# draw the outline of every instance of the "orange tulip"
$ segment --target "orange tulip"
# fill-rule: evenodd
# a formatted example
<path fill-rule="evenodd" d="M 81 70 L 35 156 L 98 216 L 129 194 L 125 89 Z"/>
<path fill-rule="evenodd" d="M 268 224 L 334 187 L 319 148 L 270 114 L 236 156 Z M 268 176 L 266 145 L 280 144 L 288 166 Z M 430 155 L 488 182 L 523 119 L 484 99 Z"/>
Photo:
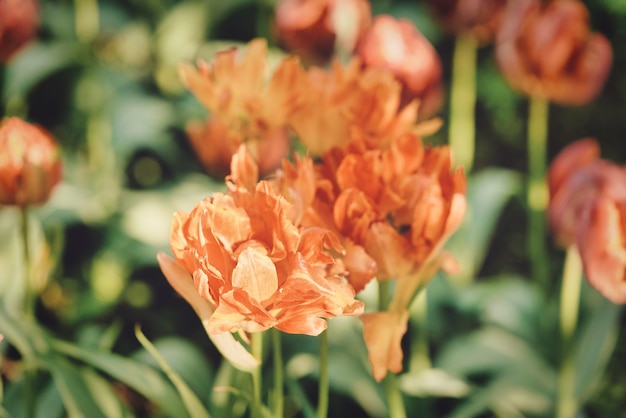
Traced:
<path fill-rule="evenodd" d="M 555 0 L 547 2 L 538 0 L 519 0 L 510 3 L 496 41 L 496 57 L 502 73 L 512 87 L 530 96 L 545 98 L 560 104 L 581 105 L 591 101 L 599 93 L 605 82 L 612 64 L 612 49 L 607 39 L 602 35 L 591 32 L 589 26 L 589 15 L 584 5 L 576 0 Z"/>
<path fill-rule="evenodd" d="M 39 14 L 37 2 L 34 0 L 0 0 L 0 63 L 7 62 L 21 49 L 35 38 L 39 21 Z"/>
<path fill-rule="evenodd" d="M 185 85 L 211 113 L 211 119 L 204 125 L 193 124 L 188 129 L 194 149 L 198 150 L 201 161 L 217 165 L 217 169 L 210 167 L 208 172 L 221 171 L 228 166 L 233 153 L 241 143 L 247 144 L 265 173 L 278 167 L 280 161 L 288 152 L 287 122 L 289 117 L 298 107 L 298 92 L 304 75 L 297 59 L 293 57 L 283 60 L 272 74 L 270 79 L 266 83 L 267 55 L 266 40 L 257 39 L 250 42 L 244 54 L 239 56 L 236 49 L 219 52 L 212 63 L 200 61 L 197 68 L 187 64 L 180 65 L 180 76 Z M 224 144 L 218 145 L 221 140 Z"/>
<path fill-rule="evenodd" d="M 24 121 L 16 117 L 6 118 L 0 122 L 0 204 L 23 206 L 42 204 L 47 201 L 53 189 L 60 180 L 62 175 L 62 163 L 58 145 L 50 134 L 42 128 Z"/>
<path fill-rule="evenodd" d="M 196 289 L 202 300 L 206 301 L 215 309 L 207 320 L 206 328 L 209 335 L 236 331 L 257 332 L 273 327 L 285 332 L 312 335 L 320 334 L 327 326 L 323 319 L 341 315 L 360 315 L 363 310 L 363 303 L 354 299 L 354 291 L 345 278 L 345 273 L 336 267 L 332 253 L 337 251 L 336 240 L 329 231 L 322 228 L 299 228 L 294 223 L 292 205 L 275 191 L 270 183 L 262 181 L 251 192 L 243 178 L 249 179 L 256 174 L 248 159 L 234 160 L 229 194 L 218 193 L 198 203 L 190 213 L 178 212 L 175 216 L 171 237 L 171 247 L 176 260 L 191 276 Z"/>
<path fill-rule="evenodd" d="M 411 22 L 405 19 L 398 20 L 388 15 L 378 15 L 370 27 L 360 40 L 356 50 L 357 55 L 366 67 L 385 68 L 392 72 L 402 85 L 403 105 L 415 99 L 419 100 L 419 115 L 421 119 L 425 119 L 437 113 L 443 104 L 442 69 L 440 60 L 436 51 L 430 43 Z"/>
<path fill-rule="evenodd" d="M 445 260 L 441 249 L 448 237 L 459 227 L 465 212 L 465 176 L 461 170 L 453 170 L 449 147 L 424 148 L 419 138 L 412 134 L 403 134 L 383 149 L 369 149 L 358 143 L 326 155 L 324 162 L 337 188 L 337 196 L 333 209 L 334 222 L 339 232 L 353 243 L 362 247 L 365 253 L 376 262 L 378 280 L 397 278 L 396 289 L 388 311 L 363 315 L 364 335 L 375 379 L 381 381 L 389 370 L 397 372 L 401 369 L 402 352 L 400 342 L 407 325 L 407 310 L 415 295 L 437 271 Z M 350 280 L 357 292 L 365 287 L 367 280 L 355 281 Z"/>
<path fill-rule="evenodd" d="M 485 44 L 492 41 L 499 27 L 506 4 L 506 0 L 429 0 L 429 5 L 438 20 L 446 30 L 457 35 L 464 34 L 469 34 L 479 42 Z"/>
<path fill-rule="evenodd" d="M 318 62 L 327 61 L 333 54 L 337 46 L 345 52 L 351 52 L 357 40 L 371 22 L 371 8 L 368 0 L 283 0 L 278 3 L 275 14 L 275 24 L 276 34 L 280 42 L 289 50 L 301 56 L 309 61 Z"/>
<path fill-rule="evenodd" d="M 417 103 L 413 102 L 401 109 L 401 85 L 394 79 L 392 74 L 383 69 L 362 69 L 359 59 L 353 59 L 346 67 L 335 62 L 329 72 L 313 66 L 308 70 L 306 82 L 301 86 L 302 105 L 290 118 L 291 126 L 307 149 L 311 154 L 320 155 L 334 147 L 341 147 L 347 144 L 352 136 L 356 135 L 368 138 L 374 146 L 382 145 L 399 134 L 415 128 L 417 114 Z"/>
<path fill-rule="evenodd" d="M 551 166 L 548 178 L 550 189 L 550 203 L 548 209 L 548 219 L 557 240 L 563 246 L 576 245 L 580 254 L 586 276 L 591 285 L 614 303 L 626 303 L 626 169 L 599 158 L 599 145 L 593 139 L 583 139 L 575 142 L 564 149 L 554 160 Z"/>

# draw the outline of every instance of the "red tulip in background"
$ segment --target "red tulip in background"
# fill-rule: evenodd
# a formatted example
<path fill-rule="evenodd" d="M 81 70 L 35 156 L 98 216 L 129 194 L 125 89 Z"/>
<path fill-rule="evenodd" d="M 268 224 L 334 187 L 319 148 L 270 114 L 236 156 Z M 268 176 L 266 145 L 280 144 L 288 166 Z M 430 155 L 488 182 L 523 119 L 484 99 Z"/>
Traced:
<path fill-rule="evenodd" d="M 496 41 L 496 58 L 504 76 L 514 88 L 529 96 L 544 98 L 556 103 L 571 105 L 580 105 L 589 102 L 599 93 L 605 82 L 612 64 L 612 47 L 603 35 L 592 32 L 589 26 L 589 16 L 584 4 L 575 0 L 557 0 L 551 1 L 527 0 L 517 0 L 510 2 Z"/>
<path fill-rule="evenodd" d="M 580 254 L 586 276 L 590 284 L 608 299 L 615 303 L 626 303 L 626 168 L 599 158 L 600 149 L 596 141 L 591 139 L 583 139 L 573 143 L 560 152 L 553 162 L 549 171 L 550 202 L 548 210 L 549 221 L 558 242 L 563 246 L 576 245 Z"/>
<path fill-rule="evenodd" d="M 0 120 L 0 204 L 21 206 L 36 205 L 44 203 L 48 200 L 53 189 L 60 180 L 62 173 L 62 162 L 58 145 L 50 134 L 42 128 L 24 121 L 16 117 Z"/>

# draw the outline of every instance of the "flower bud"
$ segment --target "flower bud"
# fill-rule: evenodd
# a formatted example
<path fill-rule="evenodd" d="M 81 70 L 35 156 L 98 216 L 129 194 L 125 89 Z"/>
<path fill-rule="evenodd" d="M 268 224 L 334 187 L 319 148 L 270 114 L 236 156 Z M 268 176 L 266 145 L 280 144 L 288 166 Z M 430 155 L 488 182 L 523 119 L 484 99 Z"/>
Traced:
<path fill-rule="evenodd" d="M 276 34 L 280 42 L 289 50 L 312 62 L 324 62 L 332 56 L 336 47 L 348 52 L 353 50 L 357 40 L 371 22 L 371 8 L 367 0 L 282 0 L 277 6 L 275 16 L 275 24 Z"/>
<path fill-rule="evenodd" d="M 488 43 L 492 41 L 498 29 L 507 0 L 429 0 L 429 6 L 442 26 L 448 31 L 457 35 L 464 34 L 469 34 L 482 44 Z"/>
<path fill-rule="evenodd" d="M 35 0 L 0 0 L 0 63 L 6 62 L 25 45 L 35 38 L 38 24 L 38 8 Z"/>
<path fill-rule="evenodd" d="M 26 122 L 16 117 L 11 117 L 0 122 L 0 204 L 23 206 L 41 204 L 47 201 L 55 185 L 60 181 L 62 174 L 62 163 L 58 145 L 50 134 L 41 127 Z"/>
<path fill-rule="evenodd" d="M 359 42 L 356 53 L 361 59 L 366 67 L 378 67 L 385 68 L 391 71 L 403 86 L 403 104 L 407 103 L 414 99 L 420 99 L 419 114 L 420 119 L 424 119 L 437 113 L 442 106 L 443 98 L 443 90 L 441 82 L 442 71 L 440 59 L 436 51 L 430 43 L 411 22 L 405 19 L 398 20 L 388 15 L 380 15 L 374 19 L 371 26 Z"/>
<path fill-rule="evenodd" d="M 496 41 L 496 57 L 502 73 L 512 87 L 529 96 L 545 98 L 559 104 L 581 105 L 591 101 L 599 93 L 605 82 L 612 64 L 612 49 L 607 39 L 602 35 L 591 32 L 589 25 L 589 15 L 584 5 L 580 2 L 572 0 L 558 0 L 547 2 L 536 0 L 519 0 L 511 3 L 506 13 Z"/>

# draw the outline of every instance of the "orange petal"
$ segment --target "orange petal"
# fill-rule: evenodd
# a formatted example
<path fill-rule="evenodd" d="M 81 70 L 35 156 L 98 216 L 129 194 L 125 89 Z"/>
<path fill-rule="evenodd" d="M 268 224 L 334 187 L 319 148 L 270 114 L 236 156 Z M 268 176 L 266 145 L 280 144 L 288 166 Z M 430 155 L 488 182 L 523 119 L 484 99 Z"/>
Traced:
<path fill-rule="evenodd" d="M 240 253 L 238 258 L 238 262 L 232 273 L 232 286 L 243 290 L 252 298 L 261 303 L 272 297 L 278 288 L 278 279 L 275 265 L 269 257 L 251 248 L 247 248 Z"/>
<path fill-rule="evenodd" d="M 590 202 L 588 209 L 588 222 L 582 228 L 578 228 L 577 242 L 586 275 L 591 285 L 612 302 L 618 304 L 626 303 L 626 249 L 625 244 L 626 232 L 623 227 L 626 215 L 626 206 L 622 205 L 621 209 L 613 202 L 608 199 L 600 197 Z"/>
<path fill-rule="evenodd" d="M 373 375 L 376 381 L 381 382 L 389 371 L 399 373 L 402 369 L 402 362 L 403 354 L 401 346 L 401 340 L 407 329 L 408 319 L 408 311 L 404 310 L 399 312 L 378 312 L 360 316 L 364 326 L 364 337 L 369 355 L 369 359 L 373 369 Z"/>
<path fill-rule="evenodd" d="M 201 320 L 207 334 L 221 354 L 236 368 L 243 371 L 253 371 L 259 364 L 258 360 L 247 351 L 230 333 L 216 334 L 212 334 L 208 332 L 208 322 L 215 308 L 206 300 L 200 297 L 196 290 L 191 277 L 188 272 L 178 265 L 174 259 L 162 252 L 157 253 L 157 260 L 160 267 L 167 280 L 177 293 L 181 295 L 191 306 Z"/>
<path fill-rule="evenodd" d="M 575 141 L 566 147 L 555 157 L 550 166 L 548 177 L 550 195 L 553 196 L 565 181 L 576 171 L 591 164 L 600 158 L 600 147 L 596 140 L 591 138 L 586 138 Z"/>

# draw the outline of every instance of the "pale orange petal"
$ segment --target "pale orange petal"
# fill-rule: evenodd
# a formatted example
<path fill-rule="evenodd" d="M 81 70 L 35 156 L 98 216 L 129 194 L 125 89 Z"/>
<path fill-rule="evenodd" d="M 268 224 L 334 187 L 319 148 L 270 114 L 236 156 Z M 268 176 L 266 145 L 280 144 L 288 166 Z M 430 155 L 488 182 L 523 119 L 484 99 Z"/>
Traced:
<path fill-rule="evenodd" d="M 237 264 L 232 273 L 232 285 L 243 290 L 252 298 L 262 303 L 271 297 L 278 290 L 278 279 L 276 269 L 271 259 L 267 256 L 251 248 L 247 248 L 239 254 Z"/>
<path fill-rule="evenodd" d="M 373 375 L 376 381 L 381 382 L 388 372 L 398 373 L 402 371 L 402 364 L 403 354 L 401 344 L 402 337 L 406 333 L 409 315 L 407 309 L 400 312 L 378 312 L 364 315 L 360 317 L 364 327 L 363 331 L 364 335 L 364 339 L 368 350 L 370 362 L 372 366 Z"/>
<path fill-rule="evenodd" d="M 200 297 L 193 283 L 191 276 L 170 257 L 160 251 L 157 255 L 157 260 L 162 271 L 168 281 L 175 291 L 183 297 L 190 305 L 194 310 L 200 319 L 209 337 L 223 356 L 236 368 L 243 371 L 251 371 L 258 367 L 259 362 L 229 333 L 219 334 L 218 335 L 209 333 L 208 328 L 208 322 L 215 308 L 206 300 Z"/>

